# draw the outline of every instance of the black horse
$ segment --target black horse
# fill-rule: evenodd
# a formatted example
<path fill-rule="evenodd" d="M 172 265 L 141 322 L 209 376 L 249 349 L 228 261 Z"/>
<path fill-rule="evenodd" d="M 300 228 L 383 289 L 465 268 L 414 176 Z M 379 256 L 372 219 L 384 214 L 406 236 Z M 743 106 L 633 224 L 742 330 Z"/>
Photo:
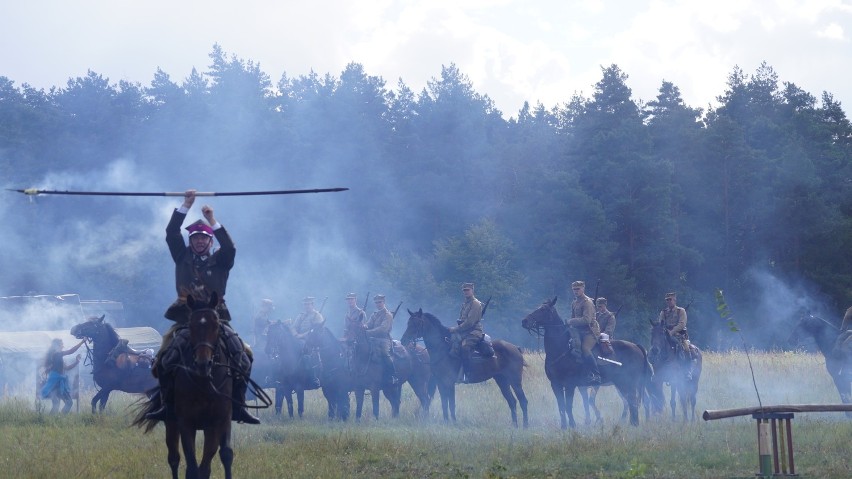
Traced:
<path fill-rule="evenodd" d="M 449 421 L 450 415 L 455 422 L 455 387 L 461 360 L 450 355 L 450 332 L 437 317 L 420 309 L 416 312 L 408 311 L 410 315 L 406 329 L 401 338 L 402 344 L 408 344 L 422 338 L 429 353 L 432 378 L 440 393 L 444 420 Z M 518 428 L 516 407 L 519 403 L 523 414 L 523 427 L 528 427 L 527 399 L 522 386 L 524 359 L 520 348 L 506 341 L 494 340 L 492 345 L 495 352 L 491 358 L 474 357 L 465 362 L 465 370 L 468 381 L 473 383 L 482 382 L 494 378 L 509 407 L 513 425 Z"/>
<path fill-rule="evenodd" d="M 166 430 L 165 439 L 168 451 L 168 459 L 173 479 L 177 479 L 180 460 L 178 445 L 182 447 L 187 466 L 186 478 L 210 478 L 212 458 L 218 450 L 226 478 L 230 479 L 233 459 L 233 451 L 230 444 L 232 411 L 233 367 L 228 363 L 230 356 L 220 336 L 220 319 L 215 309 L 219 302 L 218 293 L 213 293 L 208 303 L 196 303 L 191 295 L 187 297 L 187 304 L 191 310 L 186 344 L 180 348 L 181 362 L 175 373 L 174 400 L 175 419 L 165 421 Z M 156 403 L 149 400 L 142 407 L 133 422 L 135 426 L 144 427 L 146 433 L 153 429 L 158 421 L 147 419 L 145 415 L 153 409 Z M 201 463 L 197 462 L 195 452 L 195 439 L 197 430 L 204 430 L 204 443 Z"/>
<path fill-rule="evenodd" d="M 557 297 L 544 303 L 522 320 L 522 326 L 529 331 L 543 335 L 545 351 L 545 372 L 557 401 L 562 429 L 577 427 L 572 409 L 575 388 L 588 386 L 586 368 L 576 361 L 569 352 L 567 328 L 555 307 Z M 622 365 L 604 361 L 599 367 L 603 382 L 612 382 L 624 399 L 628 402 L 631 425 L 638 426 L 638 408 L 645 386 L 653 376 L 653 368 L 648 361 L 646 351 L 640 345 L 620 340 L 613 340 L 611 344 L 614 351 L 613 359 Z"/>
<path fill-rule="evenodd" d="M 843 404 L 852 404 L 852 360 L 845 357 L 835 350 L 835 345 L 840 333 L 840 328 L 834 324 L 826 320 L 808 313 L 803 313 L 793 330 L 788 340 L 788 345 L 798 345 L 804 337 L 812 337 L 820 353 L 824 356 L 826 368 L 833 381 Z M 852 413 L 847 412 L 847 417 L 852 417 Z"/>
<path fill-rule="evenodd" d="M 651 347 L 649 351 L 649 359 L 654 368 L 655 373 L 653 381 L 654 389 L 657 393 L 655 400 L 655 411 L 662 411 L 664 400 L 663 384 L 668 383 L 670 387 L 670 404 L 673 420 L 676 419 L 676 401 L 679 396 L 684 422 L 696 420 L 696 406 L 698 387 L 703 365 L 703 356 L 701 351 L 695 344 L 690 344 L 691 354 L 695 361 L 691 376 L 689 374 L 690 366 L 687 360 L 679 358 L 680 341 L 670 337 L 664 325 L 651 321 L 652 328 L 651 335 Z"/>
<path fill-rule="evenodd" d="M 94 396 L 91 401 L 92 413 L 96 413 L 96 405 L 99 405 L 99 411 L 103 411 L 111 392 L 115 390 L 131 393 L 144 393 L 157 385 L 156 379 L 151 374 L 150 363 L 136 360 L 127 361 L 127 367 L 120 367 L 116 357 L 110 357 L 112 353 L 121 340 L 113 327 L 104 321 L 104 316 L 97 318 L 92 318 L 71 328 L 70 334 L 79 339 L 87 338 L 93 343 L 92 350 L 87 348 L 89 357 L 86 361 L 91 361 L 93 378 L 96 385 L 101 388 Z M 128 355 L 133 356 L 134 352 Z"/>
<path fill-rule="evenodd" d="M 291 328 L 283 322 L 279 320 L 269 323 L 266 332 L 267 340 L 263 354 L 256 358 L 254 368 L 258 377 L 262 378 L 264 387 L 272 387 L 275 391 L 275 413 L 280 415 L 284 399 L 286 399 L 289 417 L 294 418 L 293 392 L 296 396 L 298 417 L 303 417 L 304 409 L 304 391 L 310 388 L 306 386 L 306 378 L 301 366 L 303 343 L 293 335 Z"/>
<path fill-rule="evenodd" d="M 346 421 L 350 414 L 349 392 L 353 390 L 352 380 L 348 365 L 348 352 L 346 346 L 333 335 L 327 327 L 312 329 L 306 337 L 305 347 L 318 350 L 321 364 L 320 381 L 323 394 L 328 404 L 328 419 Z"/>

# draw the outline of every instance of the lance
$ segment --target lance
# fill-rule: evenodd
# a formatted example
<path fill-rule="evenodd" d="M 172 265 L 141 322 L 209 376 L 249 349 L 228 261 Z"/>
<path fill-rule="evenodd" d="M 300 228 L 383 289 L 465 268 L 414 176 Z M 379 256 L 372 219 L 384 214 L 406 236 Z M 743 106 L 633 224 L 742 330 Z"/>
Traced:
<path fill-rule="evenodd" d="M 116 192 L 94 191 L 44 190 L 35 188 L 19 189 L 11 189 L 7 188 L 7 191 L 19 192 L 28 196 L 49 195 L 105 196 L 139 196 L 172 197 L 184 197 L 186 192 Z M 336 188 L 305 189 L 285 190 L 257 191 L 219 192 L 196 192 L 195 197 L 250 196 L 298 194 L 340 192 L 349 190 L 349 188 L 341 187 Z"/>

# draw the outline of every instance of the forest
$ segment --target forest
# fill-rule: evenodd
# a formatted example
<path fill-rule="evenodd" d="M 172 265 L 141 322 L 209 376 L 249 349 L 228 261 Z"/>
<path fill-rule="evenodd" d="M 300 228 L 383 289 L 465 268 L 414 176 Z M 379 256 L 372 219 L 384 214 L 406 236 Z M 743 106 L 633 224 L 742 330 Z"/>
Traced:
<path fill-rule="evenodd" d="M 115 83 L 93 71 L 48 90 L 31 88 L 25 81 L 0 76 L 0 175 L 4 188 L 87 189 L 97 191 L 219 191 L 346 187 L 350 191 L 323 195 L 209 200 L 237 243 L 238 255 L 227 296 L 244 332 L 259 298 L 274 298 L 282 319 L 298 313 L 303 296 L 329 299 L 324 313 L 333 328 L 341 329 L 347 292 L 387 294 L 389 308 L 403 303 L 394 325 L 395 337 L 405 328 L 406 309 L 424 308 L 451 323 L 462 301 L 460 283 L 471 280 L 481 301 L 492 298 L 485 319 L 486 332 L 533 348 L 538 344 L 520 326 L 521 317 L 555 295 L 563 317 L 570 317 L 571 281 L 585 280 L 587 294 L 607 297 L 610 309 L 619 313 L 616 337 L 647 343 L 649 321 L 663 309 L 665 292 L 678 292 L 678 304 L 688 308 L 690 337 L 705 349 L 782 347 L 799 314 L 810 312 L 837 324 L 852 298 L 852 127 L 840 104 L 828 91 L 816 96 L 783 79 L 765 62 L 749 73 L 733 65 L 724 91 L 701 107 L 686 105 L 677 86 L 663 79 L 655 99 L 634 99 L 627 74 L 616 65 L 601 66 L 601 77 L 588 94 L 567 92 L 560 105 L 525 104 L 519 112 L 502 112 L 453 64 L 445 65 L 421 92 L 411 90 L 401 78 L 392 86 L 353 61 L 341 72 L 271 79 L 258 64 L 213 46 L 206 71 L 194 69 L 181 81 L 158 69 L 149 85 L 120 81 Z M 180 199 L 30 197 L 7 191 L 0 195 L 0 217 L 5 227 L 0 295 L 80 293 L 86 297 L 122 301 L 136 324 L 166 328 L 162 313 L 174 297 L 173 267 L 163 240 L 168 216 Z M 717 313 L 715 290 L 722 290 L 737 327 Z"/>

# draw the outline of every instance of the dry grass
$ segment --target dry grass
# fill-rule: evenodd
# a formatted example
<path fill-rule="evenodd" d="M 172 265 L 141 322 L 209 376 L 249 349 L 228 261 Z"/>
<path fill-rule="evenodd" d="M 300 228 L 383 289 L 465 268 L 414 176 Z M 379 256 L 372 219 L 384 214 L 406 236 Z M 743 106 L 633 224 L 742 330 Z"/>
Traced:
<path fill-rule="evenodd" d="M 318 391 L 308 392 L 304 419 L 276 418 L 271 411 L 263 411 L 261 426 L 235 425 L 233 438 L 235 453 L 235 477 L 534 477 L 747 477 L 758 471 L 754 420 L 744 418 L 686 424 L 671 421 L 667 414 L 633 428 L 617 422 L 622 406 L 611 387 L 602 390 L 597 402 L 607 418 L 604 423 L 569 431 L 560 431 L 554 398 L 542 372 L 543 356 L 529 354 L 524 384 L 530 403 L 530 429 L 512 429 L 508 409 L 494 382 L 457 388 L 457 425 L 445 425 L 440 419 L 440 402 L 433 401 L 431 416 L 425 423 L 416 417 L 417 401 L 406 386 L 401 417 L 393 420 L 383 398 L 379 421 L 367 417 L 360 423 L 328 423 L 325 419 L 326 406 Z M 8 400 L 0 408 L 0 457 L 5 477 L 168 477 L 162 426 L 147 435 L 128 427 L 131 396 L 117 394 L 110 402 L 106 416 L 93 417 L 86 413 L 54 418 L 34 409 L 30 400 Z M 763 405 L 839 402 L 820 356 L 795 353 L 754 353 L 752 358 Z M 851 477 L 847 446 L 852 440 L 852 424 L 838 413 L 797 414 L 793 423 L 798 471 L 808 477 Z M 698 403 L 699 411 L 758 405 L 745 354 L 738 352 L 706 355 Z M 575 413 L 582 424 L 582 407 L 575 397 Z M 223 477 L 218 458 L 214 464 L 214 477 Z"/>

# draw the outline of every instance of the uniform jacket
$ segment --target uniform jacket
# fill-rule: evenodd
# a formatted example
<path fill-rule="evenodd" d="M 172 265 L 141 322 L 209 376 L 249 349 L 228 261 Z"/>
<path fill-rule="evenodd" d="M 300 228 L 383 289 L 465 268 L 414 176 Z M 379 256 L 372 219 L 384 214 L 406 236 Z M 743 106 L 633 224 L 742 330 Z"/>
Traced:
<path fill-rule="evenodd" d="M 676 306 L 673 308 L 666 308 L 661 311 L 658 318 L 657 323 L 658 324 L 662 323 L 672 334 L 678 334 L 686 329 L 687 319 L 687 315 L 686 310 L 682 307 Z"/>
<path fill-rule="evenodd" d="M 297 319 L 295 323 L 295 332 L 298 334 L 304 334 L 313 329 L 321 327 L 324 325 L 325 321 L 322 315 L 316 309 L 309 312 L 302 312 Z"/>
<path fill-rule="evenodd" d="M 608 310 L 603 311 L 605 312 L 596 312 L 596 320 L 599 325 L 600 331 L 609 335 L 610 339 L 614 339 L 613 335 L 616 324 L 615 314 Z"/>
<path fill-rule="evenodd" d="M 477 298 L 473 297 L 463 303 L 460 310 L 457 329 L 457 333 L 462 336 L 469 335 L 481 336 L 483 334 L 482 319 L 482 304 Z"/>
<path fill-rule="evenodd" d="M 572 318 L 568 321 L 568 325 L 579 329 L 582 333 L 589 334 L 593 334 L 596 339 L 600 336 L 600 327 L 595 318 L 595 310 L 593 300 L 585 295 L 572 300 Z"/>
<path fill-rule="evenodd" d="M 384 307 L 374 312 L 366 324 L 366 332 L 367 336 L 374 339 L 391 340 L 390 334 L 393 323 L 393 316 L 386 307 Z"/>
<path fill-rule="evenodd" d="M 366 312 L 357 306 L 347 313 L 344 319 L 344 325 L 343 338 L 347 340 L 355 340 L 355 332 L 354 328 L 360 325 L 366 325 Z"/>

